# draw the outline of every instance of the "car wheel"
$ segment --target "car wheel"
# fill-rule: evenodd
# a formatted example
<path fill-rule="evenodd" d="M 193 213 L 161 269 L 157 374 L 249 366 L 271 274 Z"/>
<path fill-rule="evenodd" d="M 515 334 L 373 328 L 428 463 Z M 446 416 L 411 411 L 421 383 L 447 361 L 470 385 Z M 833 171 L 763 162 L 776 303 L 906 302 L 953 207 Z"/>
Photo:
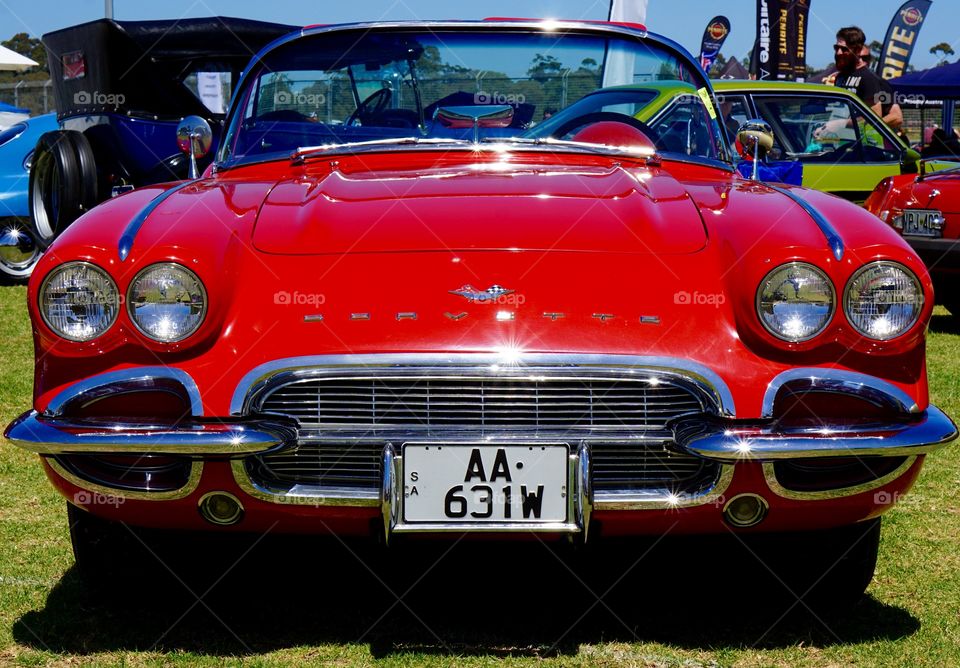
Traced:
<path fill-rule="evenodd" d="M 116 522 L 108 521 L 68 503 L 67 512 L 71 541 L 77 568 L 83 577 L 92 581 L 108 583 L 119 574 L 140 571 L 146 566 L 151 566 L 152 559 L 143 542 L 134 534 L 135 530 Z"/>
<path fill-rule="evenodd" d="M 83 212 L 84 199 L 89 193 L 90 189 L 81 170 L 81 159 L 78 155 L 77 143 L 72 136 L 80 133 L 64 131 L 52 131 L 41 136 L 35 148 L 29 181 L 29 203 L 32 226 L 35 237 L 41 249 L 45 250 L 59 234 Z M 83 160 L 91 159 L 92 151 Z M 96 176 L 95 171 L 92 177 L 95 184 Z M 89 149 L 89 143 L 84 147 Z"/>
<path fill-rule="evenodd" d="M 24 219 L 16 218 L 0 219 L 0 278 L 5 282 L 26 282 L 41 254 L 40 250 L 28 225 Z"/>
<path fill-rule="evenodd" d="M 881 522 L 880 517 L 853 525 L 828 530 L 790 534 L 782 536 L 757 536 L 760 543 L 754 546 L 756 556 L 764 562 L 779 584 L 788 603 L 793 606 L 798 596 L 802 603 L 795 606 L 801 610 L 807 608 L 820 614 L 837 612 L 852 606 L 861 598 L 873 578 L 879 549 Z"/>

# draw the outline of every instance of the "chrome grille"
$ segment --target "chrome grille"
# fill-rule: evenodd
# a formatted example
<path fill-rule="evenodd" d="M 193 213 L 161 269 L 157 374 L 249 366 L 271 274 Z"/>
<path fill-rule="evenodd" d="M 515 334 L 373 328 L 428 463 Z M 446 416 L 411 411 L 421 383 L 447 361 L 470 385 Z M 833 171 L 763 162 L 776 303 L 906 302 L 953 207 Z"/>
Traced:
<path fill-rule="evenodd" d="M 473 429 L 532 428 L 544 430 L 623 428 L 631 430 L 662 430 L 672 418 L 704 410 L 703 403 L 694 391 L 675 382 L 651 379 L 487 377 L 468 378 L 367 377 L 363 378 L 315 378 L 295 380 L 277 386 L 264 393 L 254 407 L 255 411 L 287 415 L 298 420 L 302 429 L 352 428 L 369 429 Z"/>
<path fill-rule="evenodd" d="M 254 458 L 248 462 L 253 477 L 272 486 L 304 485 L 341 488 L 378 489 L 381 479 L 381 458 L 384 442 L 343 443 L 339 442 L 305 442 L 296 450 Z M 597 491 L 662 488 L 677 492 L 694 491 L 716 475 L 716 465 L 696 457 L 671 452 L 663 441 L 645 442 L 628 443 L 616 442 L 598 442 L 590 445 L 593 486 Z"/>

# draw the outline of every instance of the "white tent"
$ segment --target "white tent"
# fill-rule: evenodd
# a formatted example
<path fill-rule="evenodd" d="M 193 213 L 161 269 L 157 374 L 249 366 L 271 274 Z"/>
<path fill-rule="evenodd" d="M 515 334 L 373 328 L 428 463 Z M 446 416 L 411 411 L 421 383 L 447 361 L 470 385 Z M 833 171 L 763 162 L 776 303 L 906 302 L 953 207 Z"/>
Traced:
<path fill-rule="evenodd" d="M 9 71 L 22 71 L 38 65 L 38 63 L 14 51 L 0 45 L 0 70 Z"/>

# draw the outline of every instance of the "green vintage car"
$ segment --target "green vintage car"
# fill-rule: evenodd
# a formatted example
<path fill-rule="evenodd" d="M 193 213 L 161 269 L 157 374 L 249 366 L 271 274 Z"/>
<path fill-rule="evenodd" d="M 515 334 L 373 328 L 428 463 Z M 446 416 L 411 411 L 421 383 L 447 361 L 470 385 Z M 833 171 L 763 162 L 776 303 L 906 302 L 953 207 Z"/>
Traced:
<path fill-rule="evenodd" d="M 803 185 L 840 196 L 861 204 L 884 177 L 917 170 L 919 154 L 909 148 L 858 98 L 842 89 L 826 85 L 779 82 L 728 80 L 714 82 L 717 112 L 732 142 L 738 127 L 748 119 L 763 119 L 773 128 L 775 142 L 770 160 L 797 160 L 803 163 Z M 702 127 L 712 119 L 705 118 L 698 91 L 691 85 L 675 81 L 651 81 L 630 85 L 605 88 L 583 98 L 536 128 L 538 134 L 560 128 L 565 135 L 574 136 L 578 127 L 560 127 L 566 120 L 606 112 L 631 115 L 649 128 L 660 150 L 698 154 L 698 142 L 708 140 L 710 134 Z"/>
<path fill-rule="evenodd" d="M 771 81 L 722 80 L 713 83 L 721 113 L 732 138 L 738 124 L 750 118 L 763 118 L 772 128 L 775 135 L 774 149 L 782 159 L 803 162 L 803 186 L 832 193 L 861 204 L 883 177 L 917 171 L 919 154 L 905 145 L 864 102 L 844 89 L 826 85 Z"/>

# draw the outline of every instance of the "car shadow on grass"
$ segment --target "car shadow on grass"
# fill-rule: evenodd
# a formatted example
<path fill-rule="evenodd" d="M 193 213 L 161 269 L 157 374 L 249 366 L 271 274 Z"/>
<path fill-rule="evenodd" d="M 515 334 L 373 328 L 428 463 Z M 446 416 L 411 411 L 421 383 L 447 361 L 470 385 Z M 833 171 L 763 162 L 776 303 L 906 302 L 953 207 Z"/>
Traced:
<path fill-rule="evenodd" d="M 13 626 L 15 640 L 40 650 L 77 654 L 113 651 L 180 651 L 219 656 L 244 656 L 286 648 L 323 644 L 365 645 L 375 658 L 401 654 L 543 656 L 576 654 L 581 645 L 605 642 L 654 642 L 705 650 L 747 647 L 825 646 L 905 637 L 918 631 L 919 621 L 905 610 L 866 596 L 850 610 L 807 610 L 738 541 L 728 538 L 612 542 L 586 549 L 531 540 L 494 544 L 468 539 L 392 545 L 346 544 L 332 538 L 244 537 L 214 546 L 192 538 L 158 549 L 153 568 L 113 574 L 97 585 L 72 567 L 50 593 L 43 609 L 26 613 Z"/>

